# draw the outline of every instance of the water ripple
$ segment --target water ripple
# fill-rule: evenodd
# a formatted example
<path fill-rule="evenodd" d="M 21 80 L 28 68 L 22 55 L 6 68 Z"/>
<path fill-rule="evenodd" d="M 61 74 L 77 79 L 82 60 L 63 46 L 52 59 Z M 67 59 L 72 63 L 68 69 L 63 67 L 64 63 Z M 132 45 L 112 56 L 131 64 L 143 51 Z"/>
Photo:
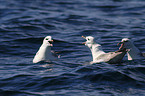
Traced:
<path fill-rule="evenodd" d="M 145 72 L 144 59 L 142 60 L 127 61 L 126 55 L 121 64 L 111 65 L 106 63 L 102 63 L 90 65 L 90 62 L 92 59 L 90 50 L 81 43 L 86 41 L 81 37 L 82 35 L 86 36 L 90 35 L 96 38 L 96 42 L 102 45 L 104 51 L 109 52 L 118 50 L 118 46 L 115 45 L 124 37 L 132 39 L 137 47 L 144 53 L 145 47 L 144 43 L 145 39 L 144 26 L 145 21 L 144 17 L 145 13 L 145 2 L 142 0 L 109 0 L 111 1 L 103 0 L 100 1 L 96 0 L 69 0 L 63 1 L 53 0 L 33 0 L 29 1 L 21 0 L 0 0 L 0 47 L 1 45 L 0 52 L 0 94 L 4 96 L 17 96 L 21 95 L 32 96 L 44 96 L 48 95 L 53 96 L 81 96 L 79 95 L 88 96 L 114 96 L 119 95 L 123 96 L 138 95 L 143 96 L 145 92 L 144 90 L 145 80 L 144 76 Z M 35 54 L 38 50 L 42 43 L 43 39 L 46 35 L 50 35 L 53 37 L 54 43 L 52 50 L 59 52 L 61 57 L 58 61 L 48 62 L 50 63 L 42 62 L 37 64 L 33 64 L 32 60 Z"/>

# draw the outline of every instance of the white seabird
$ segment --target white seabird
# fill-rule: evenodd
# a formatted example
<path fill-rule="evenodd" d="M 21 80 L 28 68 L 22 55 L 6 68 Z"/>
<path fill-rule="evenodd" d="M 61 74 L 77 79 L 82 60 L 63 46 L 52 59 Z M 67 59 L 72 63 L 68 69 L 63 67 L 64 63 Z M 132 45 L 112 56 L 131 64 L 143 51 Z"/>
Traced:
<path fill-rule="evenodd" d="M 51 51 L 51 47 L 53 46 L 52 43 L 53 41 L 51 36 L 46 36 L 43 41 L 43 43 L 34 57 L 33 62 L 33 63 L 37 63 L 41 61 L 46 61 L 46 62 L 54 60 L 58 60 L 56 59 L 60 56 L 58 56 L 53 52 L 55 51 Z"/>
<path fill-rule="evenodd" d="M 118 49 L 121 50 L 125 48 L 128 50 L 127 53 L 128 60 L 140 59 L 144 58 L 142 57 L 145 56 L 145 53 L 141 53 L 141 51 L 135 46 L 131 40 L 127 38 L 123 38 L 121 41 L 121 43 L 120 41 L 117 45 L 121 44 L 121 47 Z"/>
<path fill-rule="evenodd" d="M 97 63 L 104 62 L 112 64 L 113 63 L 117 63 L 121 62 L 121 61 L 126 53 L 126 50 L 122 50 L 122 52 L 117 51 L 115 52 L 111 52 L 105 53 L 102 49 L 101 45 L 94 42 L 94 37 L 90 36 L 84 37 L 85 36 L 81 36 L 87 40 L 85 43 L 82 43 L 89 47 L 92 53 L 93 61 L 92 63 Z"/>

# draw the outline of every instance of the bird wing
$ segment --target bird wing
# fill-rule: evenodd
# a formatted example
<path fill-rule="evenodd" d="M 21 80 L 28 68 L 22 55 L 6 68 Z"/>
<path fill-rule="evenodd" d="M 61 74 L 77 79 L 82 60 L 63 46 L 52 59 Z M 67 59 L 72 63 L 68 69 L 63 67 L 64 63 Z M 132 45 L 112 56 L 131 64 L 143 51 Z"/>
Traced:
<path fill-rule="evenodd" d="M 109 54 L 107 59 L 109 60 L 106 62 L 111 64 L 112 63 L 117 63 L 121 61 L 126 53 L 127 52 L 110 52 L 106 54 Z"/>

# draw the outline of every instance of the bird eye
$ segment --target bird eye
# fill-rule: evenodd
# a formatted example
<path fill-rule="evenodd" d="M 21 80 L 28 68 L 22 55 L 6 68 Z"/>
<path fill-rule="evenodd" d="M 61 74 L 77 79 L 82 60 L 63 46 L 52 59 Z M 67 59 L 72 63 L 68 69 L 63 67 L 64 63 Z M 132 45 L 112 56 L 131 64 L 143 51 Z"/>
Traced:
<path fill-rule="evenodd" d="M 45 39 L 48 40 L 48 38 Z"/>
<path fill-rule="evenodd" d="M 90 40 L 89 37 L 88 40 Z"/>

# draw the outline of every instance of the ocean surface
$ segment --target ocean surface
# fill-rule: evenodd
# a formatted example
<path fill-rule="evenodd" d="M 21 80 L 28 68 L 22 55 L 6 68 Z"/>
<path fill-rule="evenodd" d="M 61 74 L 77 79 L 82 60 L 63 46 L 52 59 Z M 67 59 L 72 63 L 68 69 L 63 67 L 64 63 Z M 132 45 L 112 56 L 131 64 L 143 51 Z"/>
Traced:
<path fill-rule="evenodd" d="M 145 59 L 129 61 L 127 60 L 127 56 L 125 56 L 122 62 L 118 64 L 113 64 L 101 63 L 89 65 L 92 60 L 90 49 L 81 43 L 86 41 L 80 36 L 92 36 L 96 38 L 96 42 L 102 45 L 104 52 L 116 51 L 120 47 L 116 44 L 121 41 L 122 38 L 131 38 L 136 46 L 143 52 L 145 52 L 145 0 L 0 0 L 0 96 L 145 96 Z M 58 61 L 46 62 L 34 64 L 32 62 L 33 57 L 38 50 L 42 43 L 44 37 L 49 35 L 52 36 L 54 40 L 54 45 L 51 49 L 57 52 L 62 56 Z"/>

